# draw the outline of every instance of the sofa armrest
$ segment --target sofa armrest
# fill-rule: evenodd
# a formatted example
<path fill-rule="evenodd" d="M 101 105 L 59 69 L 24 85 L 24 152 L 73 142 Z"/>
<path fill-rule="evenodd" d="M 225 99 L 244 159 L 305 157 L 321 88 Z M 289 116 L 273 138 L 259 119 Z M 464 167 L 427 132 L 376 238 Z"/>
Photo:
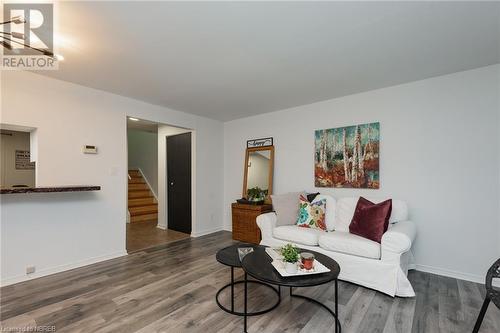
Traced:
<path fill-rule="evenodd" d="M 381 260 L 399 260 L 399 256 L 404 253 L 410 250 L 411 247 L 416 235 L 416 225 L 411 221 L 402 221 L 395 224 L 391 225 L 387 232 L 385 232 L 382 238 L 381 245 Z"/>
<path fill-rule="evenodd" d="M 268 213 L 262 214 L 256 218 L 256 222 L 261 231 L 262 240 L 272 238 L 273 234 L 273 229 L 275 228 L 277 219 L 276 213 L 272 212 Z"/>

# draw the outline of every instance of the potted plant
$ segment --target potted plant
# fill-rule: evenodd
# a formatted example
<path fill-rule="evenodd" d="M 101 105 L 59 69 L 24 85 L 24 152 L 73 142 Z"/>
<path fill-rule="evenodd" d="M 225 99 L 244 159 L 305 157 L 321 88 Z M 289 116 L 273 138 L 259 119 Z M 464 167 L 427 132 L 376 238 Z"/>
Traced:
<path fill-rule="evenodd" d="M 299 252 L 298 248 L 294 246 L 295 245 L 289 243 L 289 244 L 284 245 L 280 250 L 285 266 L 285 271 L 292 274 L 297 273 L 298 268 Z"/>
<path fill-rule="evenodd" d="M 247 190 L 247 193 L 248 201 L 254 204 L 263 204 L 267 195 L 268 190 L 263 190 L 258 187 L 254 187 Z"/>

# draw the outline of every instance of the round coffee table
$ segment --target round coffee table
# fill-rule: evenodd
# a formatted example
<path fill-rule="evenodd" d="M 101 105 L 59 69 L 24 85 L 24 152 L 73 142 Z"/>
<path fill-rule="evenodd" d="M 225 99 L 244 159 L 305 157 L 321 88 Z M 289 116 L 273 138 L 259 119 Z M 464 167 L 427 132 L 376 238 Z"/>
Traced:
<path fill-rule="evenodd" d="M 243 259 L 241 265 L 245 272 L 244 289 L 244 314 L 247 310 L 247 274 L 253 278 L 268 284 L 289 287 L 290 289 L 290 296 L 303 298 L 321 306 L 327 310 L 335 319 L 335 332 L 341 332 L 341 325 L 338 316 L 338 276 L 340 272 L 340 267 L 336 261 L 327 256 L 317 252 L 308 250 L 303 250 L 315 254 L 315 259 L 331 270 L 325 273 L 286 277 L 281 276 L 275 268 L 271 265 L 272 259 L 266 252 L 264 246 L 257 246 L 252 253 L 247 254 Z M 293 294 L 292 288 L 307 287 L 322 285 L 334 281 L 335 299 L 335 307 L 334 311 L 321 302 L 306 296 Z M 245 314 L 244 319 L 244 332 L 247 332 L 247 317 Z"/>
<path fill-rule="evenodd" d="M 245 280 L 238 281 L 234 281 L 234 268 L 242 268 L 237 248 L 252 247 L 254 250 L 260 246 L 253 244 L 235 244 L 222 249 L 217 252 L 216 257 L 217 261 L 231 268 L 231 282 L 219 289 L 215 297 L 217 305 L 223 310 L 231 314 L 241 316 L 251 316 L 260 315 L 270 311 L 277 307 L 280 303 L 281 299 L 280 287 L 277 289 L 270 285 L 260 281 L 247 279 L 245 273 Z M 246 312 L 246 293 L 245 296 L 245 312 L 237 311 L 234 310 L 234 286 L 238 284 L 242 284 L 245 283 L 245 292 L 247 292 L 246 287 L 247 283 L 262 285 L 267 287 L 276 293 L 278 297 L 277 302 L 267 309 L 255 312 Z M 219 294 L 227 288 L 231 287 L 231 308 L 229 309 L 221 304 L 219 300 Z"/>

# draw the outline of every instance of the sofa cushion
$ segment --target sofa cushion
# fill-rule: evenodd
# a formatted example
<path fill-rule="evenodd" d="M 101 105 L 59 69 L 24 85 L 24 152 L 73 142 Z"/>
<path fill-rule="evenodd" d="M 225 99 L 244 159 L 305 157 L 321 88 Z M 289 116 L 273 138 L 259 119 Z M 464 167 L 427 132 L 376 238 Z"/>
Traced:
<path fill-rule="evenodd" d="M 389 221 L 390 225 L 397 222 L 406 221 L 408 220 L 408 208 L 406 202 L 401 200 L 394 200 L 393 198 L 392 203 L 392 210 L 391 215 Z M 375 203 L 379 203 L 383 200 L 376 200 Z"/>
<path fill-rule="evenodd" d="M 354 214 L 357 203 L 359 198 L 357 197 L 347 197 L 343 198 L 338 198 L 336 207 L 335 228 L 336 231 L 348 232 L 351 221 Z"/>
<path fill-rule="evenodd" d="M 320 194 L 316 196 L 312 202 L 316 202 L 321 200 L 326 199 L 326 211 L 325 218 L 326 230 L 331 231 L 335 229 L 335 219 L 336 203 L 336 199 L 333 197 L 329 195 Z"/>
<path fill-rule="evenodd" d="M 299 203 L 299 211 L 297 219 L 297 226 L 307 228 L 326 230 L 325 218 L 326 212 L 326 199 L 318 200 L 311 203 L 307 199 L 305 195 L 301 195 Z"/>
<path fill-rule="evenodd" d="M 274 238 L 293 243 L 301 244 L 305 245 L 318 246 L 318 236 L 326 232 L 316 229 L 305 228 L 294 225 L 292 226 L 279 226 L 273 229 L 273 234 Z"/>
<path fill-rule="evenodd" d="M 296 224 L 299 210 L 299 196 L 305 192 L 291 192 L 287 193 L 278 195 L 271 195 L 272 202 L 273 208 L 276 213 L 277 217 L 276 225 L 279 226 L 288 225 L 292 225 Z"/>
<path fill-rule="evenodd" d="M 391 214 L 392 206 L 392 200 L 389 199 L 381 203 L 375 204 L 368 200 L 362 197 L 361 196 L 357 204 L 353 218 L 349 228 L 350 233 L 351 233 L 380 243 L 383 235 L 387 230 L 389 225 L 389 218 Z"/>
<path fill-rule="evenodd" d="M 374 259 L 380 259 L 381 251 L 381 247 L 379 243 L 347 232 L 337 231 L 321 234 L 319 237 L 318 243 L 320 247 L 326 250 L 363 257 Z"/>
<path fill-rule="evenodd" d="M 346 197 L 337 199 L 336 204 L 334 226 L 335 224 L 335 230 L 340 231 L 349 231 L 349 226 L 352 220 L 354 213 L 359 197 Z M 390 218 L 389 223 L 394 223 L 408 220 L 408 210 L 406 202 L 400 200 L 396 200 L 392 199 L 392 210 Z M 380 203 L 388 198 L 373 198 L 367 197 L 367 199 L 375 203 Z"/>

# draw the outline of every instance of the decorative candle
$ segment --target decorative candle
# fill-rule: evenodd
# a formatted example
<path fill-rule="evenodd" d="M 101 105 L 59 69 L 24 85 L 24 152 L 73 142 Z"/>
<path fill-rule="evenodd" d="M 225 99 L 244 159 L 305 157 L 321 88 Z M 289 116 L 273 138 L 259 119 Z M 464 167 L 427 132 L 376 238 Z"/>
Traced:
<path fill-rule="evenodd" d="M 311 270 L 313 267 L 315 257 L 314 256 L 312 253 L 304 252 L 300 254 L 301 258 L 301 263 L 304 269 L 309 270 Z"/>

